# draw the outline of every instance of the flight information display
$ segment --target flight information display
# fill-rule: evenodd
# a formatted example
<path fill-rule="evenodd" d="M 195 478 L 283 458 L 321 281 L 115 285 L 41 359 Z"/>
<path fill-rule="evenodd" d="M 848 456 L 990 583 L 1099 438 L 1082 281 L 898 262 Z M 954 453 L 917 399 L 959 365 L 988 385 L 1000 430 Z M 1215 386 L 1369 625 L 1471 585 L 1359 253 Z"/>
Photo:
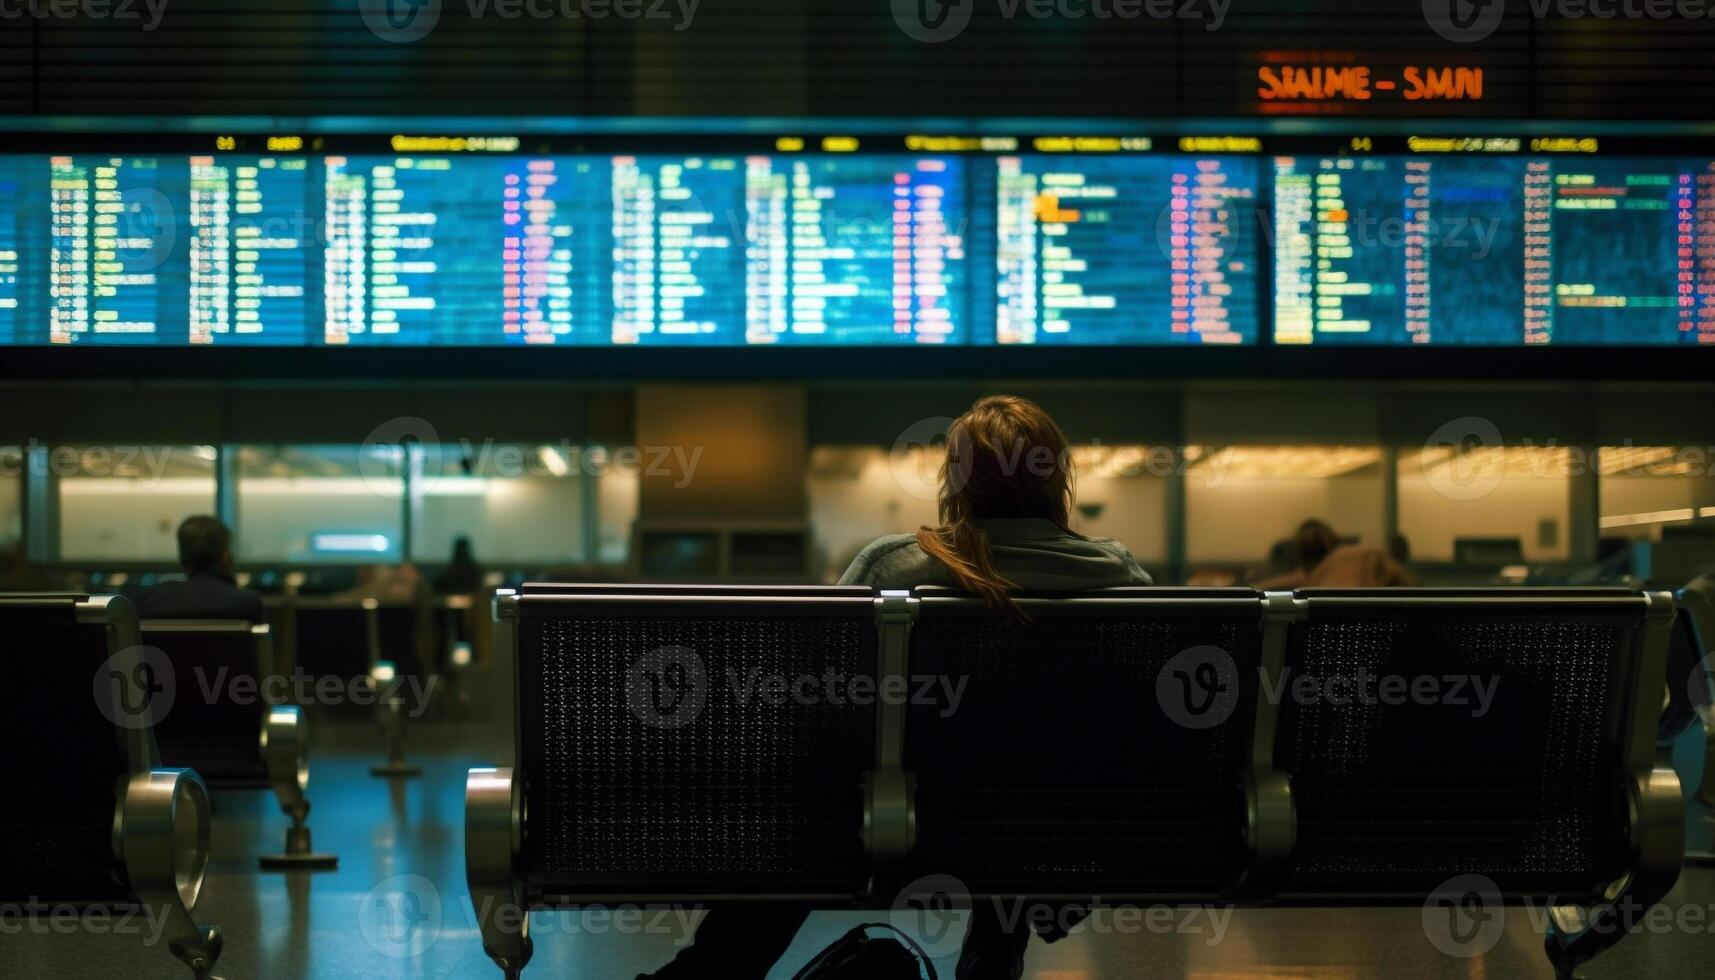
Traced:
<path fill-rule="evenodd" d="M 0 345 L 204 347 L 699 347 L 1331 345 L 1715 345 L 1715 164 L 1701 139 L 1434 137 L 1351 138 L 1309 133 L 1262 138 L 1191 135 L 1160 143 L 1144 136 L 918 136 L 809 139 L 738 134 L 599 134 L 534 138 L 425 136 L 221 137 L 158 133 L 119 136 L 39 133 L 0 156 Z"/>
<path fill-rule="evenodd" d="M 1469 345 L 1643 345 L 1715 343 L 1715 162 L 1661 157 L 1543 156 L 1383 156 L 1314 158 L 1282 157 L 1275 160 L 1275 343 L 1335 343 Z"/>
<path fill-rule="evenodd" d="M 1246 343 L 1254 341 L 1257 310 L 1258 165 L 1254 159 L 1174 157 L 1077 157 L 1030 155 L 996 160 L 995 182 L 998 301 L 994 338 L 1001 344 L 1061 343 L 1084 344 Z"/>
<path fill-rule="evenodd" d="M 217 155 L 207 156 L 0 156 L 0 343 L 329 346 L 958 344 L 971 343 L 969 291 L 976 275 L 968 254 L 966 163 L 958 157 L 887 155 L 399 155 Z"/>
<path fill-rule="evenodd" d="M 327 157 L 322 190 L 325 211 L 320 341 L 329 345 L 390 344 L 419 346 L 578 342 L 604 329 L 605 294 L 600 288 L 608 207 L 598 180 L 602 169 L 594 159 L 536 159 L 520 157 L 386 157 Z"/>

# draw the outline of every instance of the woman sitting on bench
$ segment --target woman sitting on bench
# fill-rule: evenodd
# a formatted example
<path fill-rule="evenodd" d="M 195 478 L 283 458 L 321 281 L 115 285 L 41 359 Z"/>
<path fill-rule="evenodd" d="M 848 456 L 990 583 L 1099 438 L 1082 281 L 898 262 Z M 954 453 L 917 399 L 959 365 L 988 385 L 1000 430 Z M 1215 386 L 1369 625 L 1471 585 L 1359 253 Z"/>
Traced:
<path fill-rule="evenodd" d="M 1066 438 L 1051 417 L 1032 402 L 1015 396 L 992 396 L 981 399 L 949 427 L 946 463 L 942 466 L 939 499 L 940 526 L 882 538 L 862 550 L 839 583 L 897 589 L 929 585 L 950 586 L 981 597 L 998 611 L 1012 612 L 1012 592 L 1072 591 L 1152 583 L 1125 546 L 1112 540 L 1087 538 L 1071 530 L 1075 482 Z M 730 906 L 713 908 L 700 924 L 694 943 L 653 976 L 654 980 L 761 980 L 788 947 L 809 911 L 795 906 Z M 1021 975 L 1031 927 L 1022 921 L 1008 930 L 993 905 L 973 908 L 956 975 L 957 980 L 1015 980 Z"/>

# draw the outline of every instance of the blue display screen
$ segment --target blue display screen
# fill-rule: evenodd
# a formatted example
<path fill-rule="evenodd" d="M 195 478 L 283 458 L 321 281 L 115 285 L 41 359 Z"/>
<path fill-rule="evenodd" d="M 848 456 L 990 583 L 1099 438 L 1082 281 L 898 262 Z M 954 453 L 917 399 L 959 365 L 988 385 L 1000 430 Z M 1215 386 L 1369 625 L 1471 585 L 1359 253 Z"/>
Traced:
<path fill-rule="evenodd" d="M 1261 192 L 1257 159 L 1175 155 L 739 154 L 141 155 L 0 156 L 0 343 L 33 345 L 304 346 L 1087 344 L 1255 343 L 1259 335 L 1256 200 Z"/>
<path fill-rule="evenodd" d="M 999 292 L 993 339 L 1002 344 L 1250 343 L 1256 339 L 1258 271 L 1259 193 L 1256 162 L 1248 159 L 1173 157 L 1078 157 L 1033 155 L 999 158 L 992 174 Z"/>
<path fill-rule="evenodd" d="M 1472 154 L 1276 155 L 1179 152 L 766 152 L 388 153 L 358 153 L 0 154 L 0 344 L 201 346 L 889 346 L 1365 344 L 1374 345 L 1658 345 L 1715 343 L 1715 162 L 1690 156 Z"/>
<path fill-rule="evenodd" d="M 1715 343 L 1715 163 L 1663 157 L 1394 157 L 1278 158 L 1275 165 L 1275 342 L 1458 345 L 1653 345 Z"/>

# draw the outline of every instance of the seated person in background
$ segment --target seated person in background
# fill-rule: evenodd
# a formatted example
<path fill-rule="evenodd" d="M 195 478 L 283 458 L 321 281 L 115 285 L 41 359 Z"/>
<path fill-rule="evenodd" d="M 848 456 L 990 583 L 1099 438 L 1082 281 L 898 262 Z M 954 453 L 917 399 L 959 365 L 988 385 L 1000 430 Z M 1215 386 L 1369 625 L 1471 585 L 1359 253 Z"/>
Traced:
<path fill-rule="evenodd" d="M 472 547 L 469 538 L 461 536 L 455 540 L 451 559 L 448 564 L 433 581 L 434 592 L 442 595 L 475 593 L 481 589 L 483 582 L 483 570 L 474 560 Z"/>
<path fill-rule="evenodd" d="M 231 531 L 214 516 L 201 515 L 187 518 L 177 530 L 179 557 L 186 578 L 163 582 L 140 593 L 136 601 L 140 619 L 227 619 L 263 623 L 268 618 L 261 594 L 237 586 L 232 573 Z"/>
<path fill-rule="evenodd" d="M 336 594 L 337 599 L 354 602 L 371 599 L 390 605 L 407 605 L 425 601 L 429 587 L 414 563 L 404 562 L 396 566 L 376 564 L 360 567 L 355 585 Z"/>
<path fill-rule="evenodd" d="M 901 589 L 924 585 L 951 586 L 980 597 L 997 611 L 1013 612 L 1013 591 L 1071 591 L 1152 583 L 1125 546 L 1109 539 L 1086 538 L 1070 529 L 1074 493 L 1070 454 L 1064 434 L 1042 409 L 1021 397 L 995 396 L 981 399 L 950 427 L 939 497 L 940 526 L 882 538 L 862 550 L 841 579 L 841 583 Z M 763 980 L 809 914 L 807 909 L 788 906 L 750 907 L 714 907 L 701 923 L 694 944 L 653 977 L 657 980 L 704 978 Z M 955 976 L 959 980 L 1017 980 L 1032 927 L 1026 920 L 1006 925 L 993 903 L 975 904 Z"/>
<path fill-rule="evenodd" d="M 1312 519 L 1301 524 L 1295 536 L 1296 568 L 1290 572 L 1258 583 L 1258 589 L 1290 589 L 1306 587 L 1401 587 L 1415 584 L 1415 579 L 1407 569 L 1381 549 L 1357 544 L 1342 545 L 1332 527 L 1322 520 Z"/>

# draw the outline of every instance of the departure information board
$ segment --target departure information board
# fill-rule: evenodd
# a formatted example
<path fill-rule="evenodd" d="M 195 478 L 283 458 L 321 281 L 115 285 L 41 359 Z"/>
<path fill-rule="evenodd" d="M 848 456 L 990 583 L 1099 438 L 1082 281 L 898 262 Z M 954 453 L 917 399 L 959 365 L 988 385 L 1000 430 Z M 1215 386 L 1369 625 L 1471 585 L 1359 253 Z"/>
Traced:
<path fill-rule="evenodd" d="M 1255 161 L 1239 159 L 1031 156 L 999 158 L 994 167 L 998 288 L 995 341 L 1004 344 L 1244 343 L 1255 339 L 1257 273 L 1258 191 Z"/>
<path fill-rule="evenodd" d="M 1472 157 L 1279 157 L 1275 164 L 1275 342 L 1285 344 L 1330 343 L 1469 345 L 1643 345 L 1715 343 L 1715 162 L 1665 157 L 1544 156 Z"/>
<path fill-rule="evenodd" d="M 1715 343 L 1715 155 L 1697 139 L 1589 138 L 1246 136 L 936 136 L 787 138 L 713 133 L 542 137 L 233 137 L 33 133 L 0 156 L 0 345 L 135 345 L 159 347 L 745 347 L 1314 345 L 1647 346 Z"/>

